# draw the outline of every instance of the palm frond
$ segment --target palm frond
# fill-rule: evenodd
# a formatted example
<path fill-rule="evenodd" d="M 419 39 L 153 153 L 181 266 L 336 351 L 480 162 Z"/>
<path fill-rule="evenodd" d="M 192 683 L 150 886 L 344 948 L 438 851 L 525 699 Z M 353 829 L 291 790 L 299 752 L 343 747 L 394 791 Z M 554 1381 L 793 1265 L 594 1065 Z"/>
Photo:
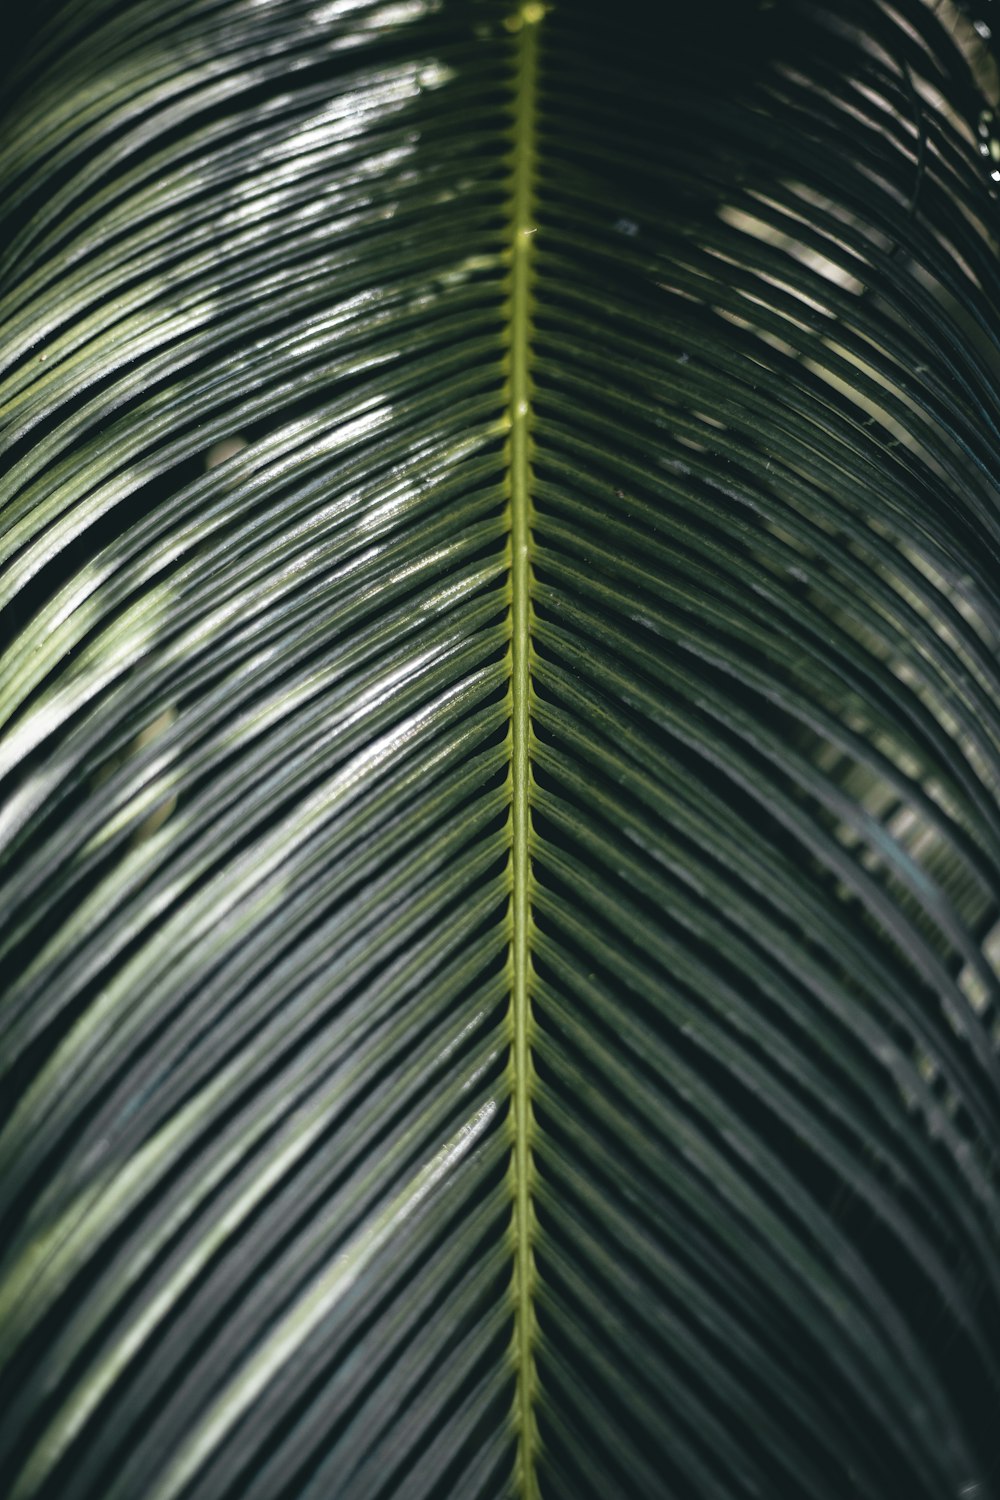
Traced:
<path fill-rule="evenodd" d="M 917 0 L 789 0 L 715 8 L 466 0 L 53 0 L 23 20 L 0 141 L 0 447 L 0 911 L 0 1067 L 0 1464 L 11 1500 L 295 1500 L 491 1496 L 991 1500 L 1000 1384 L 1000 803 L 1000 586 L 996 73 L 985 15 Z"/>

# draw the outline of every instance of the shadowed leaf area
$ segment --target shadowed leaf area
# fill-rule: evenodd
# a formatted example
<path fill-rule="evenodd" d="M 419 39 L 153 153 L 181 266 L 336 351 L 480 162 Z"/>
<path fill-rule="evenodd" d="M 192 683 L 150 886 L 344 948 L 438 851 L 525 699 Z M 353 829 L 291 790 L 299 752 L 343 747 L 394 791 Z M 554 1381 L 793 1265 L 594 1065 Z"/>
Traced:
<path fill-rule="evenodd" d="M 751 0 L 706 6 L 574 0 L 45 0 L 10 19 L 0 170 L 0 1488 L 12 1500 L 993 1500 L 1000 1474 L 1000 662 L 1000 268 L 995 249 L 1000 150 L 989 11 L 921 0 Z"/>

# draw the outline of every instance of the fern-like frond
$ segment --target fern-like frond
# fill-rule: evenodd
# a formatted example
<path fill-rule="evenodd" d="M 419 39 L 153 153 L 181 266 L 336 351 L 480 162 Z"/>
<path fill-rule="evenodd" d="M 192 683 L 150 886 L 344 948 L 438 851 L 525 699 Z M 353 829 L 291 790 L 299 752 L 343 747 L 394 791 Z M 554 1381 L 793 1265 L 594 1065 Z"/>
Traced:
<path fill-rule="evenodd" d="M 0 1467 L 10 1500 L 357 1500 L 369 1497 L 992 1500 L 1000 1381 L 1000 840 L 998 139 L 987 18 L 916 0 L 780 0 L 713 7 L 499 0 L 50 0 L 20 22 L 0 139 L 0 619 L 0 1070 Z"/>

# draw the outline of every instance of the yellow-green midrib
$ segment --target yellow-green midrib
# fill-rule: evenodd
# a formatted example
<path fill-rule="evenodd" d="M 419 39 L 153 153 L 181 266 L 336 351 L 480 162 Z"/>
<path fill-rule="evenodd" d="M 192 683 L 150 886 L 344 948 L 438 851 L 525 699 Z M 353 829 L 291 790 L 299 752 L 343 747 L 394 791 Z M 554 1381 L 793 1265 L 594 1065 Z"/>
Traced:
<path fill-rule="evenodd" d="M 532 565 L 531 430 L 532 400 L 531 351 L 535 240 L 535 189 L 538 46 L 544 6 L 528 2 L 510 20 L 516 53 L 510 208 L 509 271 L 506 333 L 508 361 L 508 470 L 510 530 L 510 788 L 510 1024 L 511 1162 L 515 1393 L 514 1420 L 516 1432 L 515 1494 L 530 1500 L 539 1495 L 537 1397 L 534 1234 L 533 1087 L 531 981 L 532 977 L 531 758 Z"/>

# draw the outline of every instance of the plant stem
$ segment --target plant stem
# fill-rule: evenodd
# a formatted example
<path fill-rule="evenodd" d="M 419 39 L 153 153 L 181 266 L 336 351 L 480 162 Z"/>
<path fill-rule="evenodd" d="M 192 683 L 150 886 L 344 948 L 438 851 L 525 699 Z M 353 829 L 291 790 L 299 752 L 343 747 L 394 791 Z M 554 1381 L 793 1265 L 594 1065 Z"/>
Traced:
<path fill-rule="evenodd" d="M 511 885 L 510 926 L 511 1040 L 510 1066 L 512 1140 L 514 1343 L 516 1378 L 514 1418 L 517 1436 L 515 1483 L 517 1493 L 528 1500 L 538 1497 L 537 1465 L 539 1438 L 535 1406 L 537 1388 L 534 1236 L 533 1087 L 531 983 L 532 870 L 531 865 L 531 697 L 532 621 L 531 380 L 532 296 L 535 225 L 534 218 L 535 136 L 538 30 L 544 7 L 526 3 L 510 23 L 517 34 L 509 289 L 509 425 L 511 688 Z"/>

